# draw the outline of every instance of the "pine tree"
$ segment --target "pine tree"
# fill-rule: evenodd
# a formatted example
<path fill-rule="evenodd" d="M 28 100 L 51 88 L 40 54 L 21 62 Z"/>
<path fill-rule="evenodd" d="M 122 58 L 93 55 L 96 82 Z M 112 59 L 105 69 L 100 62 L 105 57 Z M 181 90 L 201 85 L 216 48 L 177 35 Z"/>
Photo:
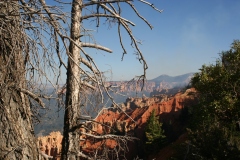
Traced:
<path fill-rule="evenodd" d="M 164 130 L 162 130 L 162 122 L 161 124 L 155 115 L 155 108 L 151 113 L 149 118 L 147 122 L 147 124 L 145 128 L 145 134 L 146 138 L 145 147 L 144 146 L 146 154 L 152 153 L 157 151 L 162 147 L 163 147 L 166 142 L 166 136 L 164 134 Z"/>

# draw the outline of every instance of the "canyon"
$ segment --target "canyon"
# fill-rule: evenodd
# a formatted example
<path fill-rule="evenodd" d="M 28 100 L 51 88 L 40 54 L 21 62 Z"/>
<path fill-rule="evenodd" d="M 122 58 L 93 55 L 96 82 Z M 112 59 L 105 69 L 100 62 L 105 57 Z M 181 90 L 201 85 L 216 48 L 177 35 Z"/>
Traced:
<path fill-rule="evenodd" d="M 133 136 L 139 139 L 138 141 L 129 142 L 127 145 L 129 152 L 125 154 L 125 159 L 133 159 L 137 157 L 141 158 L 144 157 L 142 148 L 141 144 L 144 140 L 144 129 L 149 116 L 154 109 L 159 120 L 163 125 L 164 130 L 169 142 L 175 142 L 180 136 L 185 134 L 184 112 L 190 107 L 194 106 L 198 102 L 197 93 L 194 88 L 190 88 L 182 92 L 178 92 L 173 95 L 169 94 L 159 94 L 152 97 L 148 97 L 144 96 L 136 98 L 137 97 L 128 97 L 125 102 L 120 104 L 117 106 L 112 105 L 112 106 L 107 108 L 103 108 L 97 117 L 92 121 L 94 122 L 86 121 L 84 122 L 86 127 L 78 129 L 83 133 L 81 138 L 85 140 L 80 143 L 82 151 L 87 154 L 100 147 L 101 142 L 88 137 L 87 134 L 100 135 L 110 134 L 121 135 Z M 39 147 L 44 154 L 50 155 L 57 159 L 57 158 L 61 152 L 61 142 L 62 136 L 60 132 L 51 132 L 50 135 L 42 137 L 38 137 L 38 143 Z M 109 139 L 104 142 L 106 147 L 108 147 L 111 151 L 116 145 L 117 141 Z M 151 157 L 154 158 L 159 159 L 159 157 Z M 168 93 L 171 93 L 170 89 Z"/>
<path fill-rule="evenodd" d="M 116 103 L 121 103 L 125 101 L 129 97 L 133 97 L 135 98 L 144 96 L 151 97 L 155 95 L 166 94 L 169 96 L 173 95 L 189 84 L 190 80 L 194 73 L 188 73 L 183 75 L 175 76 L 161 75 L 153 79 L 145 81 L 144 86 L 141 92 L 141 86 L 142 88 L 140 81 L 138 84 L 136 80 L 128 81 L 110 81 L 106 82 L 106 86 L 112 86 L 114 91 L 115 92 L 109 92 L 114 99 Z M 38 119 L 40 123 L 39 123 L 34 126 L 34 130 L 37 136 L 37 137 L 42 136 L 47 136 L 50 132 L 54 131 L 58 131 L 62 132 L 63 126 L 64 108 L 60 106 L 56 100 L 52 99 L 50 101 L 46 101 L 46 109 L 39 110 L 39 115 Z M 112 104 L 108 97 L 104 93 L 104 103 L 98 105 L 98 111 L 103 107 L 108 107 Z M 62 93 L 61 96 L 65 96 L 66 89 L 63 84 L 63 88 L 56 93 Z M 97 114 L 95 111 L 94 115 L 91 111 L 90 116 L 94 116 Z M 50 94 L 54 89 L 48 88 Z M 64 104 L 64 97 L 62 102 Z"/>

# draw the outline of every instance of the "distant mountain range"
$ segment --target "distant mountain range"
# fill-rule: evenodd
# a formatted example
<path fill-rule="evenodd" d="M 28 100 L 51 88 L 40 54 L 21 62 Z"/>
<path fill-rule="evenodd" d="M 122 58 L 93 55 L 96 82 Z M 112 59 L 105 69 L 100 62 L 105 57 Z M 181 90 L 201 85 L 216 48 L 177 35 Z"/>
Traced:
<path fill-rule="evenodd" d="M 190 80 L 194 73 L 188 73 L 186 74 L 185 74 L 177 76 L 171 76 L 164 74 L 157 77 L 151 80 L 148 80 L 151 82 L 152 81 L 156 83 L 165 82 L 171 83 L 173 82 L 182 84 L 180 83 L 189 83 Z"/>
<path fill-rule="evenodd" d="M 164 89 L 170 89 L 176 87 L 183 87 L 188 85 L 194 73 L 193 73 L 182 74 L 184 75 L 175 76 L 161 75 L 156 78 L 147 81 L 144 85 L 143 91 L 150 92 L 156 91 L 160 91 Z M 132 82 L 113 81 L 109 82 L 106 82 L 107 85 L 118 86 L 120 92 L 130 92 L 141 91 L 142 85 L 141 83 L 137 83 L 136 81 Z"/>

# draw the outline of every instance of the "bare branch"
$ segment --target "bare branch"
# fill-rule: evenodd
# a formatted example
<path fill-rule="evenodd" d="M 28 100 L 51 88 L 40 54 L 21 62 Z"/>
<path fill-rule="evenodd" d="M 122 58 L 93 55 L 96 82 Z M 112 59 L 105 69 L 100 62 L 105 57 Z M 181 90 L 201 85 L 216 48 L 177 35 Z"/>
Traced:
<path fill-rule="evenodd" d="M 66 69 L 67 69 L 67 65 L 64 63 L 60 54 L 60 51 L 59 46 L 60 48 L 59 43 L 58 36 L 56 31 L 54 29 L 54 36 L 56 44 L 56 52 L 58 56 L 60 63 L 59 69 L 60 68 L 62 64 L 65 68 Z"/>
<path fill-rule="evenodd" d="M 95 87 L 88 83 L 84 81 L 81 81 L 80 84 L 94 90 L 96 90 L 96 87 Z"/>
<path fill-rule="evenodd" d="M 47 160 L 50 158 L 51 160 L 53 157 L 54 156 L 50 156 L 42 152 L 39 153 Z"/>
<path fill-rule="evenodd" d="M 144 0 L 138 0 L 141 2 L 146 4 L 150 6 L 155 10 L 161 13 L 164 11 L 162 10 L 160 10 L 157 8 L 152 4 Z"/>
<path fill-rule="evenodd" d="M 140 77 L 146 78 L 146 71 L 148 67 L 146 62 L 144 58 L 142 53 L 139 48 L 136 40 L 132 33 L 132 32 L 127 24 L 125 23 L 121 20 L 119 20 L 119 21 L 123 26 L 128 33 L 134 45 L 138 52 L 137 52 L 140 57 L 139 60 L 141 62 L 143 62 L 143 66 L 144 74 Z M 111 13 L 115 15 L 115 13 L 105 5 L 104 4 L 100 4 L 102 7 Z"/>
<path fill-rule="evenodd" d="M 98 70 L 97 70 L 93 67 L 91 63 L 82 57 L 81 56 L 80 60 L 83 64 L 87 66 L 90 70 L 97 74 L 99 74 Z"/>
<path fill-rule="evenodd" d="M 82 21 L 84 19 L 93 18 L 100 17 L 117 18 L 122 20 L 132 25 L 133 26 L 134 26 L 136 25 L 132 22 L 122 17 L 116 15 L 104 14 L 90 14 L 92 15 L 83 16 L 81 17 Z"/>
<path fill-rule="evenodd" d="M 87 43 L 81 43 L 81 44 L 82 47 L 86 47 L 98 49 L 111 53 L 112 53 L 112 50 L 111 50 L 107 48 L 97 44 Z"/>
<path fill-rule="evenodd" d="M 140 140 L 138 138 L 127 136 L 121 136 L 110 134 L 103 135 L 99 136 L 91 134 L 85 132 L 81 132 L 81 134 L 83 134 L 87 136 L 92 137 L 96 139 L 117 139 L 132 140 Z"/>
<path fill-rule="evenodd" d="M 17 88 L 19 91 L 29 96 L 37 102 L 39 103 L 39 105 L 43 107 L 44 108 L 45 108 L 45 104 L 43 102 L 39 97 L 38 95 L 37 97 L 37 95 L 33 93 L 28 90 L 21 88 Z"/>
<path fill-rule="evenodd" d="M 131 7 L 137 15 L 139 17 L 152 29 L 153 29 L 153 26 L 142 16 L 141 16 L 137 10 L 131 2 L 127 2 Z"/>
<path fill-rule="evenodd" d="M 118 32 L 121 48 L 122 46 L 123 52 L 122 56 L 122 60 L 123 62 L 124 55 L 128 53 L 127 52 L 124 46 L 122 40 L 121 31 L 120 27 L 121 27 L 120 21 L 118 24 Z"/>
<path fill-rule="evenodd" d="M 85 158 L 89 160 L 93 160 L 94 159 L 86 155 L 80 151 L 76 154 L 80 157 L 81 157 Z"/>
<path fill-rule="evenodd" d="M 92 5 L 103 4 L 107 4 L 108 2 L 108 4 L 112 3 L 125 2 L 130 1 L 134 1 L 132 0 L 114 0 L 100 1 L 96 1 L 92 0 L 91 2 L 86 3 L 82 5 L 82 8 Z"/>

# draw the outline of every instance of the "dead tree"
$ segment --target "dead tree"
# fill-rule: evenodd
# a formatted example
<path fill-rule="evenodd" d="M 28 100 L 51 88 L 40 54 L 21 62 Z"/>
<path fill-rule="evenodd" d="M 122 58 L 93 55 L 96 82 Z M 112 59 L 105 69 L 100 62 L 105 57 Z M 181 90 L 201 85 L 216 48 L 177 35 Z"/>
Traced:
<path fill-rule="evenodd" d="M 26 79 L 25 60 L 27 57 L 27 47 L 25 34 L 20 22 L 21 17 L 19 13 L 19 7 L 17 1 L 5 1 L 1 0 L 0 3 L 0 131 L 0 159 L 10 159 L 17 160 L 22 159 L 27 160 L 38 159 L 39 155 L 33 130 L 29 100 L 25 93 L 26 83 Z"/>
<path fill-rule="evenodd" d="M 123 43 L 122 29 L 128 34 L 131 41 L 131 45 L 135 48 L 137 57 L 139 61 L 143 66 L 143 74 L 137 78 L 144 82 L 146 75 L 147 64 L 139 47 L 139 42 L 134 36 L 131 30 L 131 26 L 136 26 L 133 22 L 121 16 L 125 8 L 120 5 L 127 6 L 152 29 L 150 24 L 138 11 L 135 7 L 133 0 L 73 0 L 70 2 L 55 0 L 51 4 L 47 4 L 44 0 L 0 0 L 0 37 L 0 65 L 1 73 L 0 86 L 1 90 L 0 97 L 1 117 L 0 128 L 5 131 L 0 133 L 1 143 L 1 158 L 26 159 L 37 159 L 38 152 L 33 135 L 31 116 L 39 110 L 33 106 L 45 108 L 43 99 L 56 98 L 49 95 L 45 95 L 44 88 L 46 88 L 48 83 L 57 90 L 62 68 L 67 69 L 66 94 L 64 125 L 64 135 L 62 153 L 62 159 L 78 159 L 82 157 L 89 159 L 95 158 L 81 152 L 80 147 L 80 137 L 83 133 L 79 129 L 82 125 L 78 119 L 83 115 L 83 106 L 89 99 L 88 93 L 93 93 L 97 95 L 102 103 L 103 101 L 103 92 L 110 98 L 115 106 L 119 106 L 114 101 L 110 93 L 111 87 L 106 85 L 103 72 L 99 70 L 94 60 L 85 48 L 92 48 L 108 52 L 113 52 L 108 48 L 97 44 L 93 37 L 93 35 L 85 23 L 86 21 L 91 19 L 96 22 L 96 27 L 100 27 L 101 20 L 105 20 L 108 24 L 115 23 L 118 28 L 119 43 L 123 50 L 122 60 L 127 51 Z M 112 138 L 120 142 L 119 139 L 123 141 L 132 139 L 129 137 L 119 137 L 112 135 L 97 135 L 86 134 L 86 136 L 98 139 Z M 153 4 L 143 0 L 135 1 L 152 8 L 161 13 Z M 72 8 L 70 15 L 62 8 Z M 90 41 L 84 41 L 84 37 L 90 37 Z M 10 138 L 5 135 L 10 135 Z"/>
<path fill-rule="evenodd" d="M 145 18 L 141 16 L 133 4 L 132 0 L 97 1 L 93 1 L 73 0 L 71 6 L 72 4 L 71 19 L 71 32 L 70 37 L 67 37 L 70 42 L 69 50 L 67 50 L 68 56 L 67 79 L 67 87 L 65 112 L 64 125 L 64 133 L 62 153 L 62 159 L 79 159 L 79 157 L 84 157 L 88 159 L 92 159 L 94 157 L 90 157 L 84 154 L 80 151 L 80 136 L 82 133 L 78 129 L 79 124 L 78 120 L 82 113 L 81 110 L 81 102 L 80 98 L 84 87 L 88 87 L 94 90 L 98 90 L 99 93 L 106 92 L 111 99 L 113 99 L 109 93 L 109 89 L 104 83 L 102 79 L 103 75 L 95 63 L 93 58 L 84 50 L 84 47 L 89 47 L 101 50 L 108 52 L 112 52 L 111 50 L 105 47 L 99 45 L 95 43 L 86 43 L 82 41 L 81 37 L 84 37 L 86 30 L 83 25 L 84 24 L 84 20 L 92 18 L 96 19 L 97 27 L 99 27 L 100 23 L 100 18 L 106 18 L 109 23 L 112 22 L 117 23 L 118 27 L 119 40 L 123 50 L 123 57 L 127 52 L 123 44 L 123 40 L 121 36 L 121 26 L 127 32 L 132 42 L 132 45 L 136 50 L 139 61 L 143 64 L 143 68 L 144 74 L 139 78 L 145 80 L 146 74 L 147 64 L 139 47 L 138 42 L 132 33 L 130 25 L 134 26 L 134 23 L 122 17 L 121 13 L 123 9 L 119 4 L 123 3 L 130 6 L 131 8 L 137 15 L 140 18 L 148 24 L 151 29 L 152 27 Z M 85 65 L 90 70 L 90 74 L 82 69 L 81 64 Z M 140 0 L 140 2 L 144 3 L 152 7 L 159 12 L 153 5 L 146 1 Z M 83 15 L 83 10 L 91 11 L 87 13 Z M 89 134 L 86 135 L 91 137 L 96 138 L 96 136 Z M 97 8 L 93 11 L 89 9 L 93 7 Z M 102 138 L 107 136 L 98 136 L 98 138 Z M 113 138 L 116 136 L 108 136 Z"/>
<path fill-rule="evenodd" d="M 52 29 L 51 27 L 51 20 L 44 11 L 40 2 L 31 0 L 26 2 L 23 0 L 0 0 L 0 120 L 0 159 L 10 159 L 17 160 L 21 159 L 26 160 L 40 159 L 41 155 L 37 146 L 32 123 L 35 118 L 35 113 L 37 113 L 35 106 L 44 108 L 43 98 L 51 98 L 43 94 L 46 81 L 50 81 L 46 71 L 47 68 L 52 68 L 56 74 L 54 69 L 53 52 L 48 50 L 45 42 L 53 32 L 47 32 Z M 64 17 L 62 12 L 56 15 L 60 15 Z M 44 31 L 51 34 L 44 34 Z M 49 28 L 46 31 L 45 28 Z"/>

